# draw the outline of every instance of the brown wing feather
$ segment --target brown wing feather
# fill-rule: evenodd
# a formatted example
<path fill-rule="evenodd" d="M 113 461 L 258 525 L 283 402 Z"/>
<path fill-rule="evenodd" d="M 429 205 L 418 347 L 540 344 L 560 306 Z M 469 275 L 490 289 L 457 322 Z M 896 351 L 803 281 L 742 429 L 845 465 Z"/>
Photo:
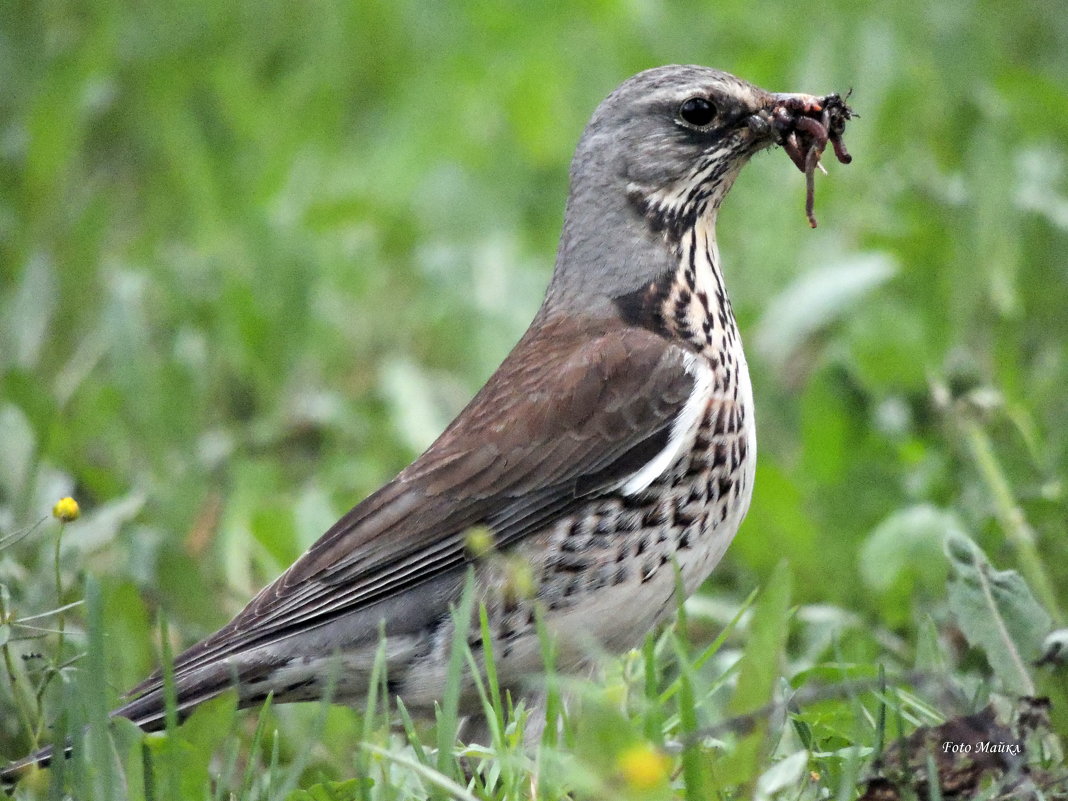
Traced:
<path fill-rule="evenodd" d="M 176 659 L 176 675 L 363 607 L 465 565 L 464 534 L 472 525 L 490 525 L 501 548 L 545 527 L 579 498 L 604 492 L 641 467 L 664 446 L 672 422 L 691 394 L 693 380 L 683 367 L 684 350 L 649 331 L 606 320 L 594 334 L 563 318 L 531 329 L 481 391 L 428 450 L 396 478 L 347 513 L 288 570 L 262 592 L 229 624 Z M 149 690 L 158 680 L 153 676 L 134 691 Z"/>

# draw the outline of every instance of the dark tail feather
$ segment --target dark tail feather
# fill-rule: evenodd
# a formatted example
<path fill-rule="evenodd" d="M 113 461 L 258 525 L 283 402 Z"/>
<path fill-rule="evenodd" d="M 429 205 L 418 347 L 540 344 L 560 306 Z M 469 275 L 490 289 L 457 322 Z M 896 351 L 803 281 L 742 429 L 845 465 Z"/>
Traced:
<path fill-rule="evenodd" d="M 123 717 L 130 720 L 145 732 L 159 731 L 166 727 L 166 704 L 162 682 L 158 682 L 153 688 L 109 713 L 109 718 Z M 177 723 L 184 721 L 199 704 L 224 692 L 232 686 L 234 677 L 230 672 L 214 671 L 215 676 L 197 676 L 195 681 L 178 682 Z M 25 757 L 10 763 L 0 769 L 0 786 L 7 787 L 13 785 L 33 768 L 45 768 L 51 764 L 55 756 L 55 749 L 51 745 L 42 748 Z M 64 758 L 70 756 L 72 746 L 68 740 L 63 753 Z"/>
<path fill-rule="evenodd" d="M 108 718 L 121 717 L 128 718 L 146 732 L 156 731 L 165 728 L 165 711 L 161 701 L 151 697 L 158 694 L 150 693 L 144 697 L 136 699 L 110 713 Z M 49 767 L 56 755 L 54 746 L 50 745 L 41 748 L 29 755 L 6 765 L 0 771 L 0 786 L 6 787 L 14 784 L 33 768 L 44 768 Z M 193 704 L 178 708 L 178 721 L 181 722 L 192 710 Z M 63 757 L 69 759 L 72 749 L 69 738 L 63 750 Z"/>
<path fill-rule="evenodd" d="M 54 750 L 52 746 L 47 746 L 23 758 L 8 764 L 0 770 L 0 786 L 6 788 L 13 785 L 34 767 L 47 767 L 52 762 Z M 66 754 L 70 752 L 69 744 L 66 749 Z"/>

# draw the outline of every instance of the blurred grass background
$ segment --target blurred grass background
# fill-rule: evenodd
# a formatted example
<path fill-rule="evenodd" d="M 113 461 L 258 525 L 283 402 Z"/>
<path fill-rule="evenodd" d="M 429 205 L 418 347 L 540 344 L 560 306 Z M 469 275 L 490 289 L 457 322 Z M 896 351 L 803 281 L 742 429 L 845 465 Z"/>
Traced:
<path fill-rule="evenodd" d="M 438 3 L 339 0 L 139 3 L 111 0 L 5 0 L 0 11 L 0 531 L 8 533 L 42 518 L 60 495 L 74 494 L 86 514 L 64 537 L 63 568 L 72 578 L 87 571 L 101 583 L 108 636 L 108 680 L 120 690 L 155 664 L 149 623 L 162 608 L 185 644 L 222 624 L 345 511 L 416 456 L 473 394 L 525 329 L 551 273 L 572 149 L 592 109 L 620 80 L 643 68 L 674 62 L 713 65 L 780 91 L 847 92 L 860 115 L 845 136 L 855 162 L 817 177 L 817 231 L 804 223 L 804 179 L 777 150 L 761 156 L 744 172 L 720 218 L 720 244 L 755 383 L 760 441 L 758 479 L 750 517 L 706 591 L 735 605 L 788 559 L 796 602 L 818 608 L 851 659 L 907 660 L 919 625 L 947 625 L 941 535 L 948 527 L 968 531 L 1002 568 L 1018 565 L 1004 522 L 1015 503 L 1036 539 L 1057 606 L 1068 605 L 1068 513 L 1064 481 L 1068 460 L 1068 20 L 1061 3 L 948 0 L 930 6 L 895 0 L 879 4 L 722 2 Z M 29 545 L 0 561 L 0 576 L 23 611 L 54 607 L 48 548 Z M 18 743 L 15 716 L 0 714 L 0 742 Z"/>

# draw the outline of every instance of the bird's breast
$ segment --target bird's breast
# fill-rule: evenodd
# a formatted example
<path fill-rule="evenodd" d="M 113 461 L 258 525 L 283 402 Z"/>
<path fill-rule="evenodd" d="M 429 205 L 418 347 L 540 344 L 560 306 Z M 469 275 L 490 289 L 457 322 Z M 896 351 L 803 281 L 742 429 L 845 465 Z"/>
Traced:
<path fill-rule="evenodd" d="M 749 509 L 755 473 L 756 435 L 752 389 L 744 350 L 720 268 L 714 230 L 711 223 L 695 225 L 682 236 L 678 246 L 678 268 L 659 296 L 659 315 L 667 335 L 689 346 L 707 379 L 694 385 L 706 396 L 700 401 L 704 412 L 696 417 L 687 447 L 681 450 L 679 458 L 650 489 L 672 513 L 660 512 L 671 519 L 673 555 L 680 566 L 687 594 L 693 592 L 719 561 Z"/>

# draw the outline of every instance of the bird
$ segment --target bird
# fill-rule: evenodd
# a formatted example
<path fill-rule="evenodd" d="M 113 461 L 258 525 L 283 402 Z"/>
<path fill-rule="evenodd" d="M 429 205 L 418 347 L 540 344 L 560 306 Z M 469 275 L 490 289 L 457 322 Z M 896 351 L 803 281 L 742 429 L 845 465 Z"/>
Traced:
<path fill-rule="evenodd" d="M 524 335 L 482 388 L 425 452 L 384 486 L 356 505 L 224 627 L 174 658 L 173 685 L 179 719 L 220 693 L 235 688 L 239 706 L 319 699 L 330 689 L 334 701 L 357 702 L 364 698 L 383 635 L 388 690 L 415 713 L 430 714 L 443 695 L 456 622 L 451 613 L 468 585 L 485 613 L 500 685 L 515 690 L 542 666 L 538 615 L 557 646 L 560 670 L 581 669 L 594 649 L 618 653 L 633 647 L 676 609 L 678 591 L 690 595 L 709 577 L 745 518 L 753 492 L 757 449 L 753 394 L 743 347 L 722 271 L 716 236 L 717 213 L 743 166 L 758 152 L 779 144 L 809 176 L 828 140 L 842 160 L 841 135 L 851 110 L 835 95 L 778 94 L 708 66 L 672 65 L 648 69 L 624 81 L 597 106 L 578 143 L 569 173 L 569 192 L 555 266 L 541 306 Z M 164 676 L 158 671 L 129 692 L 128 700 L 112 712 L 151 732 L 166 725 Z M 8 777 L 53 755 L 44 749 L 5 768 Z M 470 680 L 461 689 L 461 710 L 476 710 L 478 697 Z M 517 593 L 511 565 L 522 564 L 528 591 Z M 469 642 L 476 655 L 483 643 L 476 625 Z"/>

